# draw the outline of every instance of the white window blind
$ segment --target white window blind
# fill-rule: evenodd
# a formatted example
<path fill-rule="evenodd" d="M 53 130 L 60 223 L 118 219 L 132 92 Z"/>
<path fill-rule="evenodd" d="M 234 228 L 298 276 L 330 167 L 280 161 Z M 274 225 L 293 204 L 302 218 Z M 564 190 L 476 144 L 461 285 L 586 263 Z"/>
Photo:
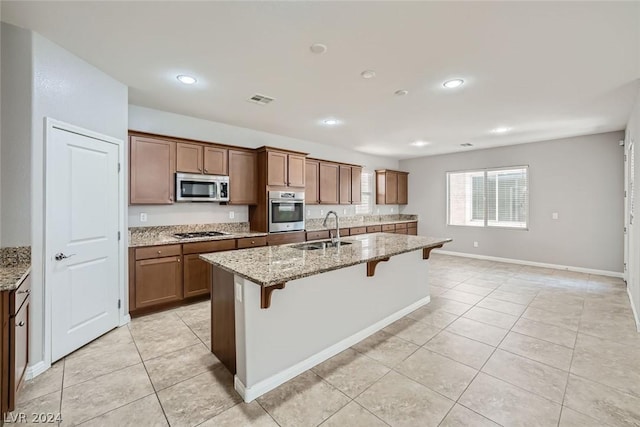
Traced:
<path fill-rule="evenodd" d="M 526 229 L 528 218 L 528 167 L 522 166 L 447 173 L 447 202 L 448 210 L 447 217 L 449 225 L 456 225 L 486 227 L 505 227 Z"/>
<path fill-rule="evenodd" d="M 371 214 L 373 211 L 373 173 L 368 171 L 363 170 L 361 176 L 361 203 L 356 206 L 355 210 L 356 214 Z"/>

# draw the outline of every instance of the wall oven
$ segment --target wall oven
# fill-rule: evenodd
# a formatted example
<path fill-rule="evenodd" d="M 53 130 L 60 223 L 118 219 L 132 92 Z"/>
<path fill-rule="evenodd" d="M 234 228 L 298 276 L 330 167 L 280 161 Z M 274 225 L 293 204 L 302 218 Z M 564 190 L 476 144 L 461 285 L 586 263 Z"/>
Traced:
<path fill-rule="evenodd" d="M 305 226 L 304 215 L 304 192 L 295 192 L 269 191 L 268 215 L 269 229 L 270 233 L 276 232 L 297 231 L 304 230 Z"/>
<path fill-rule="evenodd" d="M 196 174 L 176 173 L 176 201 L 181 202 L 229 202 L 229 176 L 206 175 Z"/>

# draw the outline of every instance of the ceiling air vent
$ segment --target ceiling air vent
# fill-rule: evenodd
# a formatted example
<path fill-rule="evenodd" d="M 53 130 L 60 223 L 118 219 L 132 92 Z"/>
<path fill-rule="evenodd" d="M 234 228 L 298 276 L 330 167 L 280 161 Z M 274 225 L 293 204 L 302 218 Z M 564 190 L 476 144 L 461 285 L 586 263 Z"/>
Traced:
<path fill-rule="evenodd" d="M 254 95 L 250 97 L 247 101 L 261 105 L 266 105 L 270 103 L 276 99 L 264 95 L 258 94 L 254 94 Z"/>
<path fill-rule="evenodd" d="M 470 147 L 474 145 L 470 143 L 463 143 L 461 144 L 460 145 L 460 146 L 465 147 Z"/>

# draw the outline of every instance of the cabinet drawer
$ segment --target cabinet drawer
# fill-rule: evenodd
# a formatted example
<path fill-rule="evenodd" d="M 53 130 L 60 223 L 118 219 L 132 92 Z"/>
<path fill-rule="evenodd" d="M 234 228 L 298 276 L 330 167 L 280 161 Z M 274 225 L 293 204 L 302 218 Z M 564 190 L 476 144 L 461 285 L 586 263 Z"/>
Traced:
<path fill-rule="evenodd" d="M 306 239 L 307 241 L 324 239 L 330 238 L 328 229 L 327 231 L 321 231 L 307 232 L 306 235 Z"/>
<path fill-rule="evenodd" d="M 349 236 L 350 234 L 350 229 L 348 228 L 340 228 L 340 235 L 343 236 Z"/>
<path fill-rule="evenodd" d="M 204 253 L 222 251 L 228 250 L 235 249 L 236 246 L 235 239 L 229 239 L 225 240 L 209 241 L 201 242 L 187 243 L 183 244 L 183 254 Z"/>
<path fill-rule="evenodd" d="M 246 248 L 266 246 L 267 244 L 267 239 L 265 235 L 261 237 L 242 238 L 237 240 L 237 248 L 240 249 Z"/>
<path fill-rule="evenodd" d="M 398 230 L 406 229 L 407 227 L 407 223 L 398 223 L 396 224 L 395 225 L 395 229 Z"/>
<path fill-rule="evenodd" d="M 181 245 L 172 245 L 154 246 L 141 248 L 137 248 L 135 251 L 136 260 L 152 259 L 157 258 L 181 255 Z"/>
<path fill-rule="evenodd" d="M 379 226 L 370 226 L 366 227 L 366 232 L 369 233 L 381 232 L 382 231 L 382 227 L 378 225 Z"/>
<path fill-rule="evenodd" d="M 303 230 L 302 232 L 288 232 L 276 234 L 272 234 L 267 237 L 267 245 L 279 245 L 291 243 L 299 243 L 305 241 L 306 234 Z"/>
<path fill-rule="evenodd" d="M 400 229 L 395 231 L 395 234 L 405 234 L 406 236 L 407 232 L 407 229 Z"/>
<path fill-rule="evenodd" d="M 350 228 L 350 234 L 351 236 L 355 235 L 364 234 L 367 232 L 367 228 L 365 227 L 353 227 L 355 228 Z"/>
<path fill-rule="evenodd" d="M 382 225 L 382 231 L 385 232 L 391 232 L 395 231 L 395 225 L 393 224 L 385 224 L 387 225 Z"/>
<path fill-rule="evenodd" d="M 15 291 L 14 298 L 10 298 L 9 306 L 10 314 L 12 317 L 19 311 L 25 301 L 29 297 L 31 290 L 31 276 L 28 274 Z"/>
<path fill-rule="evenodd" d="M 417 228 L 417 222 L 411 222 L 407 224 L 407 228 Z"/>

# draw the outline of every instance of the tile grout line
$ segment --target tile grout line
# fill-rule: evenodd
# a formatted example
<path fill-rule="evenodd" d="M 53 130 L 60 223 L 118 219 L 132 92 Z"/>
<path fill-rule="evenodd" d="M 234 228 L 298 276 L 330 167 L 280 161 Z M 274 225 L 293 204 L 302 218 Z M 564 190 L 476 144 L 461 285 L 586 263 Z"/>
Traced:
<path fill-rule="evenodd" d="M 569 366 L 569 370 L 567 374 L 567 379 L 563 395 L 561 406 L 560 416 L 558 420 L 557 426 L 559 426 L 562 418 L 562 413 L 564 410 L 565 405 L 564 404 L 566 397 L 571 373 L 571 369 L 573 365 L 573 361 L 575 356 L 575 348 L 577 345 L 578 335 L 580 327 L 582 320 L 582 316 L 584 312 L 584 299 L 582 305 L 582 310 L 579 322 L 578 323 L 578 329 L 576 332 L 576 339 L 572 353 L 571 360 Z"/>

